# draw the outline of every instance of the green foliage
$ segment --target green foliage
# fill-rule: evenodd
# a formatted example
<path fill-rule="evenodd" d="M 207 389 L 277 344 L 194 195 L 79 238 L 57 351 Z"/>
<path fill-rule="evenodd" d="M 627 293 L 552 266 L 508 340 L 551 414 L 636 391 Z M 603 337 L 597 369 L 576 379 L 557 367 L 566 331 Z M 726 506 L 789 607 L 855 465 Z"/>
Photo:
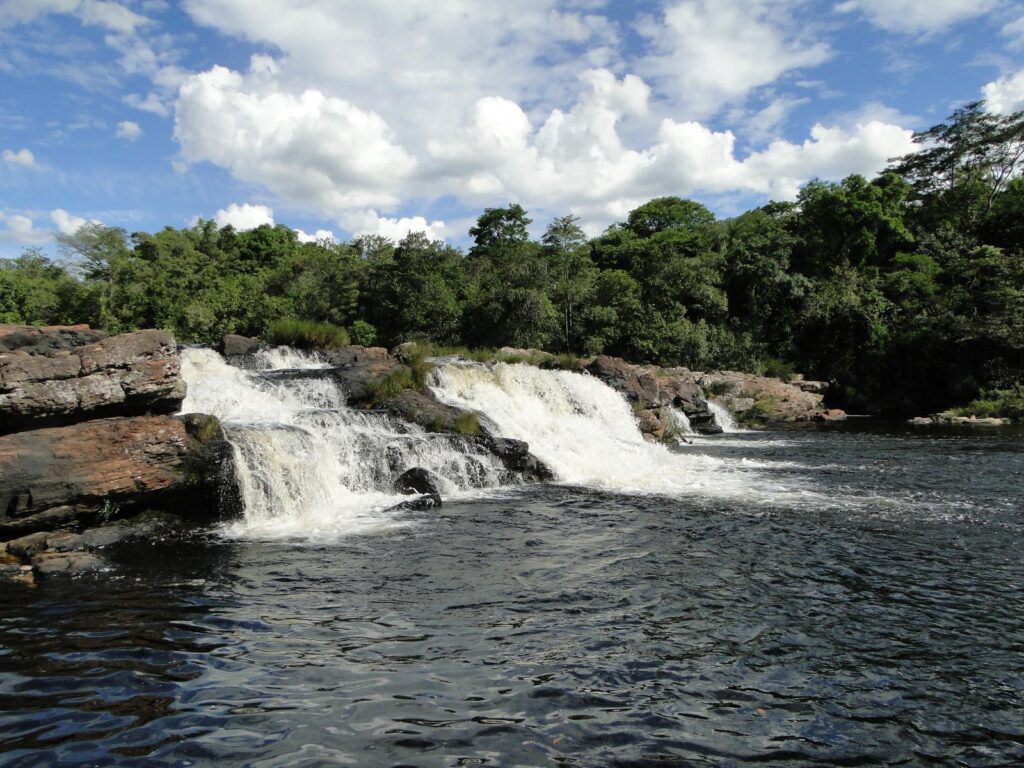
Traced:
<path fill-rule="evenodd" d="M 97 518 L 101 523 L 106 523 L 120 514 L 121 510 L 119 505 L 108 498 L 106 498 L 97 513 Z"/>
<path fill-rule="evenodd" d="M 409 366 L 401 365 L 383 376 L 370 383 L 368 401 L 372 404 L 378 404 L 399 394 L 406 389 L 419 389 L 414 379 L 413 371 Z"/>
<path fill-rule="evenodd" d="M 217 437 L 221 429 L 221 422 L 215 416 L 209 416 L 203 420 L 192 436 L 197 441 L 202 445 Z"/>
<path fill-rule="evenodd" d="M 768 377 L 772 377 L 780 379 L 784 381 L 792 381 L 796 374 L 795 366 L 790 362 L 780 358 L 771 357 L 764 359 L 760 367 L 760 374 Z"/>
<path fill-rule="evenodd" d="M 470 412 L 463 412 L 457 418 L 455 422 L 455 430 L 458 434 L 467 435 L 477 435 L 481 434 L 481 430 L 477 414 Z"/>
<path fill-rule="evenodd" d="M 366 347 L 373 346 L 377 340 L 377 331 L 375 327 L 369 323 L 363 320 L 356 320 L 349 329 L 350 343 Z"/>
<path fill-rule="evenodd" d="M 266 340 L 271 344 L 289 346 L 307 350 L 318 349 L 328 349 L 349 345 L 349 337 L 346 329 L 324 322 L 316 322 L 289 318 L 275 321 L 270 324 L 265 335 Z"/>
<path fill-rule="evenodd" d="M 1018 384 L 1010 388 L 984 391 L 979 396 L 964 407 L 954 409 L 954 413 L 959 416 L 968 416 L 1009 418 L 1017 422 L 1024 421 L 1024 385 Z"/>
<path fill-rule="evenodd" d="M 720 396 L 731 393 L 736 390 L 736 382 L 725 380 L 715 380 L 703 387 L 706 394 L 713 397 Z"/>

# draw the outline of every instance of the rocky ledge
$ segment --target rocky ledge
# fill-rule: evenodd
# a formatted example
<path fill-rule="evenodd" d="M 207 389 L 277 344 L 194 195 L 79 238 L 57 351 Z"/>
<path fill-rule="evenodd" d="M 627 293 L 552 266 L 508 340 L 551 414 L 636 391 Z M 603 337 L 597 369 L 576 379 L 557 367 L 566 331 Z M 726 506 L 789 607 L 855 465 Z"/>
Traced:
<path fill-rule="evenodd" d="M 843 420 L 847 416 L 842 410 L 825 408 L 824 401 L 828 386 L 825 382 L 807 381 L 797 378 L 791 381 L 730 371 L 698 372 L 683 368 L 663 368 L 651 365 L 633 365 L 619 358 L 599 356 L 586 364 L 586 370 L 624 395 L 634 406 L 641 431 L 649 441 L 663 439 L 675 429 L 673 410 L 683 411 L 695 431 L 705 433 L 721 432 L 708 403 L 715 403 L 749 424 Z"/>
<path fill-rule="evenodd" d="M 981 417 L 974 415 L 959 415 L 951 411 L 947 411 L 924 417 L 915 417 L 908 420 L 907 424 L 914 426 L 968 427 L 999 427 L 1013 425 L 1013 419 L 998 417 Z"/>
<path fill-rule="evenodd" d="M 151 509 L 175 513 L 175 519 L 209 519 L 227 506 L 233 488 L 229 447 L 216 419 L 199 414 L 176 416 L 185 394 L 175 339 L 165 331 L 149 330 L 109 337 L 86 326 L 39 328 L 0 325 L 0 541 L 8 541 L 2 549 L 3 573 L 23 581 L 39 576 L 95 570 L 101 559 L 92 552 L 95 543 L 126 531 L 122 520 Z M 117 524 L 101 534 L 88 529 L 95 524 Z"/>
<path fill-rule="evenodd" d="M 152 413 L 173 413 L 179 409 L 186 388 L 180 377 L 179 362 L 174 338 L 165 331 L 149 330 L 109 337 L 86 326 L 40 328 L 0 325 L 0 434 L 27 428 L 72 423 L 109 415 L 125 416 Z"/>

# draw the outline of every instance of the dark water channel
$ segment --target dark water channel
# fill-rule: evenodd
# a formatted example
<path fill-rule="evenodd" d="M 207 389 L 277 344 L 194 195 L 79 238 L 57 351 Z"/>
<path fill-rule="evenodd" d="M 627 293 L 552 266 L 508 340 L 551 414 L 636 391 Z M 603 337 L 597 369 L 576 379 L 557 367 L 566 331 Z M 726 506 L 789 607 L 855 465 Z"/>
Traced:
<path fill-rule="evenodd" d="M 823 503 L 786 509 L 752 495 L 749 503 L 625 496 L 565 487 L 533 487 L 503 498 L 452 503 L 401 528 L 321 544 L 230 540 L 203 530 L 119 549 L 112 573 L 34 588 L 5 587 L 0 608 L 0 764 L 5 766 L 110 765 L 173 766 L 439 766 L 1024 765 L 1024 437 L 1018 432 L 916 433 L 856 427 L 727 436 L 692 449 L 771 462 L 824 494 Z"/>

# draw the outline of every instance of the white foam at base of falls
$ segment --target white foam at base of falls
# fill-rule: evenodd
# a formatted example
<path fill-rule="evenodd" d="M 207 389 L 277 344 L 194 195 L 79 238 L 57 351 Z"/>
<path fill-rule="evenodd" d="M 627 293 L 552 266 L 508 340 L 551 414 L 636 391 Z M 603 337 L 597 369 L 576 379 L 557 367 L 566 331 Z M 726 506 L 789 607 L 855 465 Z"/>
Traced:
<path fill-rule="evenodd" d="M 698 495 L 716 498 L 741 498 L 746 501 L 770 503 L 784 499 L 791 503 L 808 498 L 802 489 L 781 482 L 758 469 L 770 468 L 770 464 L 712 457 L 695 452 L 682 453 L 643 440 L 630 406 L 621 395 L 593 376 L 565 371 L 548 371 L 524 364 L 487 366 L 478 364 L 450 364 L 439 367 L 432 376 L 432 390 L 443 402 L 476 411 L 499 435 L 528 441 L 531 452 L 548 465 L 562 483 L 640 494 Z"/>
<path fill-rule="evenodd" d="M 181 412 L 201 412 L 219 417 L 233 447 L 236 475 L 244 507 L 243 519 L 228 528 L 228 533 L 266 537 L 327 538 L 399 524 L 400 517 L 384 511 L 409 497 L 394 493 L 391 486 L 396 476 L 409 467 L 424 467 L 443 479 L 442 494 L 449 498 L 483 487 L 497 487 L 511 480 L 502 463 L 487 451 L 453 438 L 428 434 L 414 425 L 397 423 L 384 416 L 360 412 L 346 407 L 342 391 L 329 376 L 284 377 L 234 368 L 212 350 L 192 349 L 182 352 L 182 374 L 189 388 Z M 264 365 L 286 364 L 308 371 L 322 366 L 316 358 L 289 351 L 263 360 Z"/>

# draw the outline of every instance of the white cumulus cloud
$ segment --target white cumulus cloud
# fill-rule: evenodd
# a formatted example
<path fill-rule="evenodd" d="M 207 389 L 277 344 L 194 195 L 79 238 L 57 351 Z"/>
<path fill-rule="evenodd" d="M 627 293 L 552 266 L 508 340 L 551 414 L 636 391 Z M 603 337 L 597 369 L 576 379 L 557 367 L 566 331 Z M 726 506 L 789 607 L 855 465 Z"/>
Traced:
<path fill-rule="evenodd" d="M 354 207 L 394 205 L 399 201 L 394 189 L 415 170 L 416 160 L 393 141 L 390 128 L 378 114 L 360 109 L 343 100 L 310 88 L 296 94 L 283 89 L 261 71 L 246 76 L 219 66 L 188 78 L 182 86 L 176 108 L 175 135 L 188 162 L 208 161 L 230 170 L 238 179 L 261 184 L 289 201 L 308 205 L 336 215 Z"/>
<path fill-rule="evenodd" d="M 9 26 L 32 21 L 39 17 L 54 13 L 74 14 L 84 25 L 98 26 L 111 31 L 123 34 L 132 34 L 138 28 L 147 24 L 149 20 L 122 4 L 108 0 L 3 0 L 0 4 L 0 26 Z"/>
<path fill-rule="evenodd" d="M 983 86 L 982 93 L 988 109 L 998 114 L 1009 114 L 1017 111 L 1024 110 L 1024 68 L 1015 73 L 1002 77 Z"/>
<path fill-rule="evenodd" d="M 666 4 L 662 17 L 649 19 L 638 28 L 650 41 L 653 50 L 640 65 L 642 71 L 668 84 L 675 99 L 697 116 L 713 113 L 725 104 L 740 100 L 754 89 L 774 82 L 787 73 L 822 64 L 832 56 L 829 45 L 808 31 L 812 25 L 800 24 L 787 12 L 787 5 L 763 0 L 678 0 Z M 799 0 L 788 5 L 804 22 L 808 18 L 804 2 Z"/>
<path fill-rule="evenodd" d="M 117 124 L 116 133 L 116 137 L 122 139 L 132 142 L 136 141 L 142 134 L 143 132 L 139 124 L 133 121 L 122 121 Z"/>
<path fill-rule="evenodd" d="M 53 233 L 47 229 L 36 228 L 32 219 L 22 214 L 11 214 L 0 212 L 0 224 L 5 225 L 0 228 L 0 243 L 8 243 L 27 246 L 42 245 L 50 241 Z"/>
<path fill-rule="evenodd" d="M 101 223 L 96 220 L 88 220 L 82 217 L 70 214 L 66 210 L 57 208 L 49 213 L 51 221 L 55 224 L 58 233 L 67 235 L 74 234 L 79 228 L 87 223 Z"/>
<path fill-rule="evenodd" d="M 304 243 L 317 242 L 327 240 L 325 241 L 337 242 L 337 239 L 331 230 L 318 229 L 313 233 L 307 233 L 301 229 L 296 229 L 297 238 L 299 242 Z"/>
<path fill-rule="evenodd" d="M 273 211 L 269 206 L 260 205 L 232 203 L 224 209 L 220 209 L 215 213 L 213 218 L 218 227 L 223 227 L 229 225 L 240 231 L 250 230 L 263 225 L 274 225 Z"/>
<path fill-rule="evenodd" d="M 411 233 L 423 232 L 431 240 L 443 240 L 446 227 L 444 221 L 433 221 L 428 223 L 425 218 L 420 216 L 396 218 L 379 217 L 373 209 L 360 212 L 354 212 L 346 215 L 342 220 L 347 229 L 356 235 L 379 235 L 389 238 L 395 242 L 399 241 Z"/>
<path fill-rule="evenodd" d="M 375 3 L 347 0 L 316 4 L 265 0 L 185 0 L 183 6 L 196 22 L 274 53 L 253 55 L 245 72 L 219 66 L 183 77 L 174 107 L 177 169 L 210 162 L 244 182 L 262 187 L 285 207 L 328 218 L 347 231 L 400 238 L 411 230 L 442 238 L 446 225 L 410 213 L 410 201 L 454 200 L 473 207 L 519 201 L 537 218 L 573 212 L 594 232 L 652 196 L 734 193 L 791 197 L 809 177 L 838 178 L 853 172 L 871 174 L 885 167 L 889 158 L 914 149 L 900 114 L 873 104 L 814 126 L 805 141 L 770 141 L 778 135 L 793 136 L 791 114 L 802 101 L 777 90 L 778 84 L 826 62 L 834 55 L 826 39 L 826 22 L 809 21 L 810 0 L 664 0 L 649 16 L 618 22 L 601 3 L 530 0 L 514 3 L 466 3 L 462 0 Z M 140 73 L 161 71 L 147 52 L 124 45 L 125 56 Z M 710 129 L 706 118 L 726 108 L 743 134 Z M 747 112 L 755 96 L 765 107 L 758 113 Z M 746 149 L 751 142 L 771 142 L 754 153 Z M 623 46 L 627 33 L 640 44 Z"/>
<path fill-rule="evenodd" d="M 0 155 L 5 163 L 31 169 L 38 167 L 33 153 L 27 147 L 16 151 L 9 149 L 5 149 Z"/>

